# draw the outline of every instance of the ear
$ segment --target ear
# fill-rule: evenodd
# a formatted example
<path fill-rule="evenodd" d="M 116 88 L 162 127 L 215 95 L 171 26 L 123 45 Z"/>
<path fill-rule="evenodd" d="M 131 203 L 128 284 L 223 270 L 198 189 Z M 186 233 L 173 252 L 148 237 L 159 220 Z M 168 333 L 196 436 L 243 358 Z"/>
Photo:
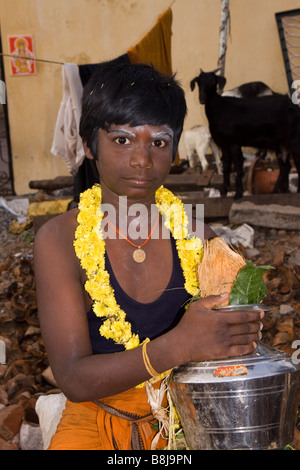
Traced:
<path fill-rule="evenodd" d="M 87 145 L 85 141 L 84 140 L 83 145 L 85 153 L 85 155 L 88 159 L 93 160 L 94 160 L 94 158 L 89 147 Z"/>
<path fill-rule="evenodd" d="M 226 82 L 226 78 L 222 76 L 217 76 L 217 81 L 218 85 L 221 90 L 225 87 Z"/>
<path fill-rule="evenodd" d="M 193 91 L 195 87 L 196 78 L 195 78 L 190 82 L 190 86 L 192 92 Z"/>

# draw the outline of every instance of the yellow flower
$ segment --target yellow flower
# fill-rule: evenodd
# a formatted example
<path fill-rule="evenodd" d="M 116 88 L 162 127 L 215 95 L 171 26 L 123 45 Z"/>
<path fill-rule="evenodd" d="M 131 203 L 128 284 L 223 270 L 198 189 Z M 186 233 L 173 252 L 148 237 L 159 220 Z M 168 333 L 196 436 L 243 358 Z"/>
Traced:
<path fill-rule="evenodd" d="M 93 309 L 96 316 L 106 318 L 99 330 L 102 336 L 124 346 L 128 350 L 140 346 L 139 336 L 131 331 L 131 325 L 126 319 L 126 314 L 117 303 L 110 282 L 109 274 L 105 268 L 105 244 L 101 227 L 103 215 L 101 208 L 102 192 L 98 183 L 81 194 L 79 205 L 78 224 L 75 233 L 74 247 L 76 255 L 79 259 L 82 267 L 86 271 L 87 277 L 85 288 L 93 301 Z M 185 288 L 190 295 L 196 295 L 199 291 L 197 267 L 202 260 L 203 248 L 202 241 L 195 237 L 188 240 L 188 221 L 182 201 L 163 186 L 156 191 L 156 204 L 164 219 L 164 226 L 170 230 L 175 241 L 185 280 Z"/>
<path fill-rule="evenodd" d="M 134 334 L 133 334 L 131 338 L 126 342 L 125 346 L 127 350 L 133 349 L 139 346 L 139 339 L 138 335 Z"/>
<path fill-rule="evenodd" d="M 106 305 L 102 302 L 95 302 L 95 303 L 93 307 L 94 312 L 98 318 L 99 317 L 106 316 L 107 314 L 107 310 Z"/>

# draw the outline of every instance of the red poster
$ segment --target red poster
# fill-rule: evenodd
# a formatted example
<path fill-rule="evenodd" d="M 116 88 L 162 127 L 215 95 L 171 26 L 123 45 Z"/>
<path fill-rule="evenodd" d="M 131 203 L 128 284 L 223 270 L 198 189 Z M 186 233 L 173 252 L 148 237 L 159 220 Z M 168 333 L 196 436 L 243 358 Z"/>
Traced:
<path fill-rule="evenodd" d="M 36 66 L 34 56 L 33 37 L 28 35 L 24 36 L 11 36 L 8 38 L 9 42 L 9 54 L 12 55 L 11 60 L 11 75 L 31 75 L 36 73 Z"/>

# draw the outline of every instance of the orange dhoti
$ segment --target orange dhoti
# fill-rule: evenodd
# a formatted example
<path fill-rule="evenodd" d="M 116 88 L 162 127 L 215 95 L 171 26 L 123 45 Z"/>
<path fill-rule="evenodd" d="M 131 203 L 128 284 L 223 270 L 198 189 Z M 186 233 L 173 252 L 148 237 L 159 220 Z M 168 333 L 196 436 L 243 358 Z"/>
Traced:
<path fill-rule="evenodd" d="M 157 432 L 152 426 L 158 421 L 152 415 L 145 388 L 134 388 L 122 393 L 94 402 L 73 403 L 68 400 L 55 434 L 52 438 L 48 450 L 150 450 L 152 442 Z M 160 436 L 157 445 L 157 449 L 166 447 L 168 441 Z M 162 406 L 166 406 L 167 402 L 165 397 Z M 154 388 L 159 387 L 160 381 L 154 385 Z"/>

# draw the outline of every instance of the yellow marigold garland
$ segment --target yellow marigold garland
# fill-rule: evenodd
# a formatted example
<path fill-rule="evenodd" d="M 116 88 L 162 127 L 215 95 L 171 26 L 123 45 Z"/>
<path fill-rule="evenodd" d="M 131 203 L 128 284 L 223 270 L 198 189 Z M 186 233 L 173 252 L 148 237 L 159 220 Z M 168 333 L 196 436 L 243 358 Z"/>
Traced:
<path fill-rule="evenodd" d="M 79 205 L 78 224 L 75 234 L 74 246 L 76 254 L 80 261 L 82 268 L 86 270 L 87 278 L 85 288 L 93 301 L 93 310 L 97 317 L 106 317 L 99 331 L 102 336 L 124 346 L 128 350 L 140 345 L 139 336 L 131 331 L 131 325 L 126 319 L 126 314 L 116 302 L 114 291 L 110 283 L 109 274 L 105 268 L 105 244 L 101 227 L 103 213 L 101 209 L 102 195 L 101 186 L 97 184 L 81 194 Z M 189 238 L 187 227 L 188 221 L 182 201 L 164 187 L 160 187 L 156 193 L 156 206 L 164 218 L 164 223 L 176 241 L 176 245 L 185 279 L 185 289 L 192 296 L 199 294 L 199 286 L 197 268 L 202 259 L 203 253 L 203 243 L 198 237 Z"/>

